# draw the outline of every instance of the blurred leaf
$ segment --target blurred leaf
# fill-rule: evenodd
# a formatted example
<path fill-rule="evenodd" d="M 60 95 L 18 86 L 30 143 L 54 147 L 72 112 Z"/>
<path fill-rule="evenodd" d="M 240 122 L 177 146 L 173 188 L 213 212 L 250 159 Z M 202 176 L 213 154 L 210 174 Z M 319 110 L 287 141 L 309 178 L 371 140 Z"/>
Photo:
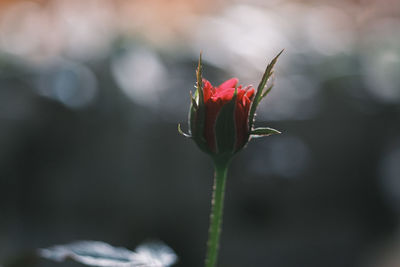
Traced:
<path fill-rule="evenodd" d="M 149 243 L 143 244 L 137 247 L 135 252 L 136 257 L 139 262 L 143 262 L 143 266 L 155 266 L 159 267 L 164 266 L 170 266 L 177 262 L 177 257 L 173 250 L 164 244 L 159 242 L 160 243 Z"/>
<path fill-rule="evenodd" d="M 171 248 L 162 243 L 150 243 L 141 245 L 133 252 L 127 249 L 118 247 L 114 247 L 106 243 L 97 241 L 79 241 L 64 245 L 58 245 L 45 249 L 39 250 L 39 256 L 56 261 L 63 261 L 69 258 L 81 263 L 92 266 L 119 267 L 169 267 L 177 261 L 177 257 Z"/>

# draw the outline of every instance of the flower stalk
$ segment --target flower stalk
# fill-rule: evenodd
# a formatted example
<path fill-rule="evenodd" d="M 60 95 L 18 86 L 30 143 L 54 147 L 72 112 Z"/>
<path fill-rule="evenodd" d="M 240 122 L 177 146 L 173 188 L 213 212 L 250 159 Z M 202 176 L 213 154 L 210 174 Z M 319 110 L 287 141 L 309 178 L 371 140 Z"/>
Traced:
<path fill-rule="evenodd" d="M 219 242 L 221 233 L 222 220 L 223 216 L 223 206 L 227 174 L 228 169 L 229 165 L 229 161 L 220 161 L 214 160 L 215 167 L 214 182 L 212 199 L 211 206 L 210 222 L 209 231 L 209 235 L 207 245 L 207 252 L 206 256 L 205 267 L 215 267 L 217 262 L 219 246 Z"/>

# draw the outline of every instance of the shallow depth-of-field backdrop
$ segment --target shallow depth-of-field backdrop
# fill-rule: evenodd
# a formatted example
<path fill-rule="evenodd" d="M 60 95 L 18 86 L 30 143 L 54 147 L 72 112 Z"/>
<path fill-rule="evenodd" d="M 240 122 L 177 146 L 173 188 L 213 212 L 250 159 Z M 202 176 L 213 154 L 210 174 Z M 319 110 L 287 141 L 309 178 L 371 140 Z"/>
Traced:
<path fill-rule="evenodd" d="M 100 240 L 132 249 L 145 240 L 162 240 L 174 249 L 180 258 L 178 267 L 199 267 L 203 265 L 208 224 L 213 171 L 210 159 L 191 142 L 177 134 L 177 123 L 186 123 L 197 57 L 203 51 L 204 76 L 215 85 L 231 77 L 238 77 L 241 83 L 257 85 L 266 65 L 281 49 L 285 49 L 275 68 L 275 88 L 259 106 L 256 125 L 278 128 L 283 134 L 253 141 L 234 160 L 228 177 L 220 260 L 220 267 L 400 267 L 400 2 L 396 0 L 295 1 L 291 0 L 253 1 L 235 0 L 159 1 L 139 0 L 64 0 L 10 1 L 0 0 L 0 267 L 83 266 L 71 261 L 60 263 L 34 259 L 31 253 L 36 249 L 78 240 Z"/>

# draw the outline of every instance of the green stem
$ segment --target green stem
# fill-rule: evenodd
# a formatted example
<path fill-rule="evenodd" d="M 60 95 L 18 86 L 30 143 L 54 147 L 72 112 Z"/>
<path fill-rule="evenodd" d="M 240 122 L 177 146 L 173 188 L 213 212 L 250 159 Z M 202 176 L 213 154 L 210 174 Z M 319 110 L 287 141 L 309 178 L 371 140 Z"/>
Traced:
<path fill-rule="evenodd" d="M 207 246 L 207 254 L 206 258 L 205 267 L 215 267 L 217 262 L 219 242 L 221 230 L 223 210 L 223 204 L 225 188 L 227 174 L 227 170 L 229 165 L 229 161 L 223 161 L 221 162 L 215 161 L 215 172 L 213 192 L 210 219 L 209 234 Z"/>

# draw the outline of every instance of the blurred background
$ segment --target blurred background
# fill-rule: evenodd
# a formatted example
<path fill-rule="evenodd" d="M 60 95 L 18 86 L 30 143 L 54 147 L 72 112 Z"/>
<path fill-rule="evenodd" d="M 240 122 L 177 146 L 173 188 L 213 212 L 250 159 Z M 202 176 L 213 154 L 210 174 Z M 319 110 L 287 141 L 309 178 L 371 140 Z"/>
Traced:
<path fill-rule="evenodd" d="M 240 83 L 257 85 L 266 65 L 282 48 L 286 49 L 275 69 L 275 87 L 259 107 L 256 125 L 278 128 L 283 134 L 253 141 L 233 161 L 228 180 L 220 262 L 220 267 L 267 266 L 286 267 L 317 266 L 400 267 L 400 4 L 399 0 L 341 0 L 337 1 L 253 0 L 169 0 L 85 0 L 22 1 L 0 0 L 0 266 L 83 266 L 73 262 L 57 263 L 35 259 L 31 253 L 36 249 L 78 240 L 100 240 L 132 249 L 145 240 L 160 239 L 173 248 L 181 259 L 176 266 L 199 267 L 203 265 L 207 235 L 213 171 L 210 159 L 199 151 L 192 141 L 177 134 L 177 123 L 186 123 L 191 91 L 195 81 L 195 68 L 199 52 L 203 51 L 205 77 L 216 85 L 231 77 L 240 77 Z"/>

